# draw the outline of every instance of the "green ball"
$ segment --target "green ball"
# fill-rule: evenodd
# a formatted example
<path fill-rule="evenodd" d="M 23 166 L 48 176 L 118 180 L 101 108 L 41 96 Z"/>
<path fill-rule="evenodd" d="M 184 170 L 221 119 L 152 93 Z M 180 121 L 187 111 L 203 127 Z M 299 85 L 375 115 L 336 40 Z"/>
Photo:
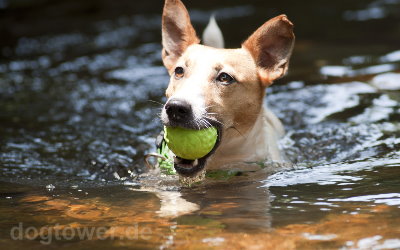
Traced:
<path fill-rule="evenodd" d="M 205 129 L 199 130 L 189 129 L 177 127 L 164 127 L 164 138 L 168 146 L 173 153 L 177 156 L 181 158 L 189 160 L 193 160 L 201 158 L 208 154 L 213 148 L 217 140 L 218 135 L 216 127 L 210 127 Z"/>

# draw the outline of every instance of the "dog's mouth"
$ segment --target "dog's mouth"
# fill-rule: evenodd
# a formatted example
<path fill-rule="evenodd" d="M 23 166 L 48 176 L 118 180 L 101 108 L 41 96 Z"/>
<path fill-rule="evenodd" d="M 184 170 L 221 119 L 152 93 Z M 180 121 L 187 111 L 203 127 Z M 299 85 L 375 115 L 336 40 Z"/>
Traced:
<path fill-rule="evenodd" d="M 191 177 L 196 176 L 196 174 L 203 170 L 209 158 L 216 150 L 220 144 L 221 139 L 222 135 L 222 128 L 218 121 L 209 119 L 211 120 L 207 120 L 210 124 L 216 128 L 217 128 L 217 140 L 213 148 L 208 154 L 201 158 L 193 160 L 189 160 L 181 158 L 177 156 L 174 156 L 174 167 L 176 171 L 179 175 L 187 177 Z"/>

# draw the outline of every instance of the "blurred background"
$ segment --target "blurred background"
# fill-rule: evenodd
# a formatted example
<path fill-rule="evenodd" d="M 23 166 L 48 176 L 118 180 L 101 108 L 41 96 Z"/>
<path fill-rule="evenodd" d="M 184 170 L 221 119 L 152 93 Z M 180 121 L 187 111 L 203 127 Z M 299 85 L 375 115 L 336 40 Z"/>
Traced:
<path fill-rule="evenodd" d="M 1 168 L 0 179 L 22 181 L 55 179 L 82 180 L 118 180 L 135 176 L 143 171 L 143 154 L 154 150 L 154 138 L 161 128 L 157 116 L 163 102 L 163 94 L 168 82 L 168 77 L 160 59 L 160 17 L 164 2 L 157 0 L 138 1 L 124 0 L 113 1 L 105 0 L 0 0 L 0 164 Z M 224 34 L 227 47 L 239 47 L 241 42 L 269 18 L 285 13 L 295 25 L 296 43 L 289 74 L 270 89 L 271 95 L 269 104 L 283 121 L 288 130 L 303 128 L 312 121 L 337 121 L 346 122 L 372 107 L 376 96 L 364 95 L 362 101 L 352 106 L 343 102 L 343 107 L 336 108 L 334 112 L 309 109 L 324 106 L 331 107 L 338 104 L 321 100 L 322 94 L 314 89 L 295 95 L 287 90 L 322 84 L 330 84 L 357 81 L 368 82 L 378 74 L 399 72 L 400 50 L 400 0 L 353 0 L 265 1 L 259 0 L 249 1 L 237 0 L 203 1 L 184 1 L 190 12 L 193 24 L 200 35 L 206 25 L 211 14 L 216 13 L 217 20 Z M 298 153 L 311 145 L 310 141 L 308 145 L 298 146 L 294 162 L 326 158 L 326 153 L 302 156 Z M 396 120 L 400 115 L 395 107 L 385 120 Z M 331 99 L 335 100 L 337 93 L 347 93 L 346 89 L 332 89 Z M 398 76 L 388 75 L 389 82 L 398 81 Z M 328 114 L 321 119 L 321 111 Z M 351 96 L 350 101 L 357 97 Z"/>
<path fill-rule="evenodd" d="M 45 248 L 38 235 L 29 235 L 31 240 L 19 241 L 10 239 L 10 230 L 22 223 L 25 228 L 48 226 L 52 229 L 104 227 L 113 235 L 122 236 L 134 225 L 152 229 L 152 240 L 97 240 L 77 238 L 56 241 L 49 247 L 81 249 L 134 248 L 138 249 L 205 248 L 246 249 L 250 247 L 272 249 L 400 249 L 400 220 L 400 0 L 313 0 L 305 1 L 183 0 L 189 9 L 193 24 L 200 35 L 214 12 L 225 37 L 227 47 L 236 47 L 269 18 L 285 13 L 295 25 L 296 43 L 288 75 L 267 89 L 266 105 L 282 120 L 287 132 L 281 143 L 288 156 L 296 165 L 295 169 L 266 176 L 257 172 L 252 175 L 231 173 L 220 181 L 208 178 L 213 184 L 182 188 L 177 184 L 160 184 L 166 176 L 146 176 L 143 155 L 155 150 L 155 138 L 162 128 L 158 116 L 165 101 L 164 94 L 169 78 L 161 62 L 161 16 L 163 0 L 0 0 L 0 244 L 6 249 Z M 189 214 L 167 218 L 160 217 L 160 207 L 184 208 L 188 201 L 198 205 L 198 210 Z M 137 189 L 147 185 L 157 189 L 147 192 Z M 160 195 L 156 190 L 168 190 Z"/>

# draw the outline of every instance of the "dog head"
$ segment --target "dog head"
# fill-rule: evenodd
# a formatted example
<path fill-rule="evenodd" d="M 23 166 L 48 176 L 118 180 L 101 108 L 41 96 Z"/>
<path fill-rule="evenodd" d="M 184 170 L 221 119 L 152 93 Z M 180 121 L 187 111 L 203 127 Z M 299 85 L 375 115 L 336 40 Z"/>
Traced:
<path fill-rule="evenodd" d="M 255 31 L 242 45 L 240 49 L 223 49 L 206 46 L 201 44 L 191 23 L 189 15 L 181 0 L 166 0 L 162 18 L 162 42 L 163 46 L 162 55 L 163 62 L 171 77 L 166 93 L 168 99 L 162 110 L 161 118 L 165 126 L 176 126 L 194 129 L 200 129 L 211 126 L 218 127 L 218 142 L 231 139 L 245 134 L 251 129 L 260 113 L 266 88 L 275 80 L 283 76 L 287 70 L 294 42 L 293 25 L 285 15 L 278 16 L 268 21 Z M 217 149 L 219 142 L 211 153 L 196 161 L 186 161 L 179 158 L 175 163 L 175 169 L 182 175 L 190 176 L 195 174 L 204 167 L 208 158 Z"/>

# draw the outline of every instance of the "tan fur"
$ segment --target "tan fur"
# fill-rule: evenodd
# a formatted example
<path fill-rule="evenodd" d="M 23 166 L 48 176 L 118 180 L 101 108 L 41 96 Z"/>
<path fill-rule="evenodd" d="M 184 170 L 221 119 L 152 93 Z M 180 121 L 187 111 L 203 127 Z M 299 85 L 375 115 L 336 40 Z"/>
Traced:
<path fill-rule="evenodd" d="M 215 113 L 215 117 L 223 123 L 226 130 L 224 131 L 228 136 L 230 131 L 233 127 L 241 133 L 246 133 L 254 123 L 260 113 L 264 91 L 264 87 L 260 84 L 258 80 L 254 62 L 248 52 L 242 49 L 231 49 L 233 50 L 211 48 L 206 46 L 196 44 L 190 46 L 178 61 L 175 66 L 186 66 L 185 79 L 177 80 L 172 77 L 165 96 L 170 97 L 180 91 L 190 91 L 196 90 L 203 95 L 205 99 L 205 104 L 209 113 Z M 212 82 L 217 75 L 221 70 L 234 76 L 238 83 L 229 86 L 225 86 Z M 239 134 L 234 131 L 235 136 Z"/>
<path fill-rule="evenodd" d="M 182 54 L 191 44 L 199 43 L 200 40 L 197 38 L 195 30 L 191 24 L 189 15 L 186 9 L 183 4 L 180 0 L 167 0 L 164 6 L 162 22 L 163 32 L 163 37 L 162 41 L 163 47 L 162 56 L 164 63 L 166 67 L 170 72 L 173 67 L 175 62 Z"/>
<path fill-rule="evenodd" d="M 220 146 L 207 162 L 206 169 L 218 168 L 226 164 L 239 161 L 259 161 L 264 160 L 281 161 L 282 158 L 276 141 L 283 135 L 283 128 L 280 122 L 273 113 L 263 108 L 263 100 L 266 88 L 276 79 L 281 77 L 286 73 L 294 41 L 293 26 L 285 15 L 278 16 L 265 23 L 243 43 L 242 48 L 236 49 L 218 49 L 198 44 L 198 40 L 190 21 L 186 9 L 179 0 L 166 0 L 163 17 L 163 61 L 171 75 L 170 83 L 166 91 L 167 98 L 176 97 L 186 98 L 190 101 L 194 99 L 204 101 L 204 106 L 197 111 L 219 121 L 223 124 L 223 132 Z M 220 72 L 228 73 L 238 81 L 229 85 L 222 85 L 215 80 Z M 184 77 L 177 79 L 173 74 L 175 67 L 182 67 L 185 71 Z"/>
<path fill-rule="evenodd" d="M 293 24 L 287 19 L 286 15 L 280 15 L 268 21 L 259 28 L 243 43 L 243 47 L 250 51 L 259 69 L 258 73 L 261 81 L 268 87 L 275 79 L 281 78 L 287 71 L 290 55 L 291 55 L 294 43 Z"/>

